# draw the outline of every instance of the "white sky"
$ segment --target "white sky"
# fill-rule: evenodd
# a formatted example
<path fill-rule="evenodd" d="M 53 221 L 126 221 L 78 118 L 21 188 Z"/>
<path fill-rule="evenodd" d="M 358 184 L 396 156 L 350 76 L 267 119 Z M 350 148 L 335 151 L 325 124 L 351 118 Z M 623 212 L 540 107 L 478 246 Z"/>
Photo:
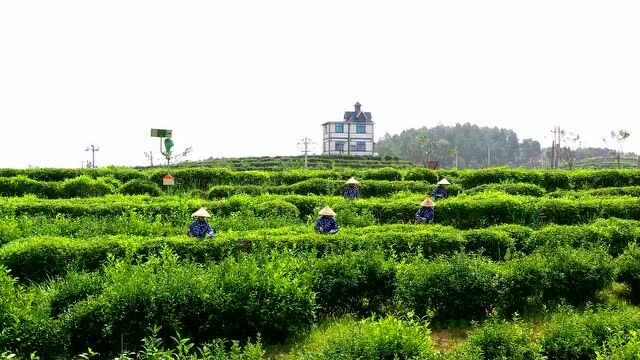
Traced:
<path fill-rule="evenodd" d="M 145 151 L 159 152 L 158 139 L 149 138 L 150 127 L 174 129 L 175 151 L 193 145 L 192 161 L 208 157 L 297 154 L 296 142 L 303 136 L 311 137 L 321 151 L 321 122 L 336 120 L 358 100 L 376 121 L 376 137 L 414 127 L 466 122 L 514 129 L 521 138 L 532 137 L 548 145 L 553 125 L 581 133 L 584 145 L 602 146 L 601 138 L 614 129 L 627 128 L 631 133 L 624 150 L 640 152 L 640 3 L 636 0 L 475 0 L 421 1 L 327 0 L 319 1 L 287 0 L 175 1 L 153 0 L 68 1 L 0 0 L 0 167 L 52 166 L 77 167 L 91 155 L 83 150 L 90 144 L 99 145 L 96 164 L 143 165 Z"/>

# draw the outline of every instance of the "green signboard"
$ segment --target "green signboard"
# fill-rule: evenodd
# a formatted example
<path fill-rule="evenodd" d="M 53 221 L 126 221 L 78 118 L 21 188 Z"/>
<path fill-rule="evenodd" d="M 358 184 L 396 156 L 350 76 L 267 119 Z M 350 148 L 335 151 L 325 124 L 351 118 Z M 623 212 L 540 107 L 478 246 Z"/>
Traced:
<path fill-rule="evenodd" d="M 151 135 L 152 137 L 156 137 L 171 138 L 172 136 L 172 130 L 164 129 L 151 129 Z"/>

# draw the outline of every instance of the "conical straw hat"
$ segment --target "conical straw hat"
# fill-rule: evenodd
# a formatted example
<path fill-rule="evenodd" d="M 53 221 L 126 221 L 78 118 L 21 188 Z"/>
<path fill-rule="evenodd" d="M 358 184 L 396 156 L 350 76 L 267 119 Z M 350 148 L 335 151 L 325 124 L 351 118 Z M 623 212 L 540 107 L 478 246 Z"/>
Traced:
<path fill-rule="evenodd" d="M 320 215 L 327 216 L 335 216 L 336 214 L 329 206 L 325 207 L 321 210 L 320 210 L 318 214 Z"/>
<path fill-rule="evenodd" d="M 358 182 L 354 177 L 349 178 L 346 182 L 346 184 L 355 184 L 355 185 L 359 184 L 359 180 Z"/>
<path fill-rule="evenodd" d="M 437 183 L 439 185 L 448 185 L 450 184 L 446 178 L 444 178 Z"/>
<path fill-rule="evenodd" d="M 429 198 L 426 199 L 419 204 L 422 206 L 430 207 L 434 207 L 437 205 Z"/>
<path fill-rule="evenodd" d="M 192 214 L 192 217 L 212 217 L 204 207 L 202 207 Z"/>

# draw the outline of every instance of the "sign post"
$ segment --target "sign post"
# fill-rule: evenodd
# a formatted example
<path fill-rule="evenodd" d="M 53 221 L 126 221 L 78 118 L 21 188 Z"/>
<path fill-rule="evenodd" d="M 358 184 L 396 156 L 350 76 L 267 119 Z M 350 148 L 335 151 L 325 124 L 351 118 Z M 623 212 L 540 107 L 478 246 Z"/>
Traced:
<path fill-rule="evenodd" d="M 171 156 L 171 150 L 174 145 L 173 141 L 171 140 L 172 136 L 172 130 L 168 129 L 151 129 L 151 137 L 160 137 L 160 151 L 165 157 L 167 161 L 168 166 Z M 162 148 L 164 144 L 164 149 Z"/>
<path fill-rule="evenodd" d="M 169 188 L 170 190 L 170 187 L 175 185 L 175 179 L 172 175 L 168 174 L 162 177 L 163 184 L 166 188 L 166 189 L 165 193 L 169 195 L 170 193 Z"/>

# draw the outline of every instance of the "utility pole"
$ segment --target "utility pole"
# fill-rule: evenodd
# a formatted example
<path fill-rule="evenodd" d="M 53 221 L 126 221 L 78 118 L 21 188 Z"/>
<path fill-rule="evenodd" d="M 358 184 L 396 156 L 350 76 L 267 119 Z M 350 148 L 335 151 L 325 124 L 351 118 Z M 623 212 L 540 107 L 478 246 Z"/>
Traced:
<path fill-rule="evenodd" d="M 91 151 L 92 153 L 92 162 L 91 164 L 92 168 L 95 168 L 95 152 L 100 150 L 99 149 L 99 148 L 94 146 L 93 144 L 91 145 L 84 150 L 87 151 Z"/>
<path fill-rule="evenodd" d="M 312 143 L 311 139 L 305 137 L 299 141 L 298 144 L 299 146 L 303 146 L 303 148 L 302 152 L 304 155 L 304 167 L 307 168 L 308 166 L 308 153 L 310 152 L 309 148 Z"/>
<path fill-rule="evenodd" d="M 487 167 L 490 167 L 491 161 L 491 144 L 489 144 L 488 147 L 488 163 Z"/>

